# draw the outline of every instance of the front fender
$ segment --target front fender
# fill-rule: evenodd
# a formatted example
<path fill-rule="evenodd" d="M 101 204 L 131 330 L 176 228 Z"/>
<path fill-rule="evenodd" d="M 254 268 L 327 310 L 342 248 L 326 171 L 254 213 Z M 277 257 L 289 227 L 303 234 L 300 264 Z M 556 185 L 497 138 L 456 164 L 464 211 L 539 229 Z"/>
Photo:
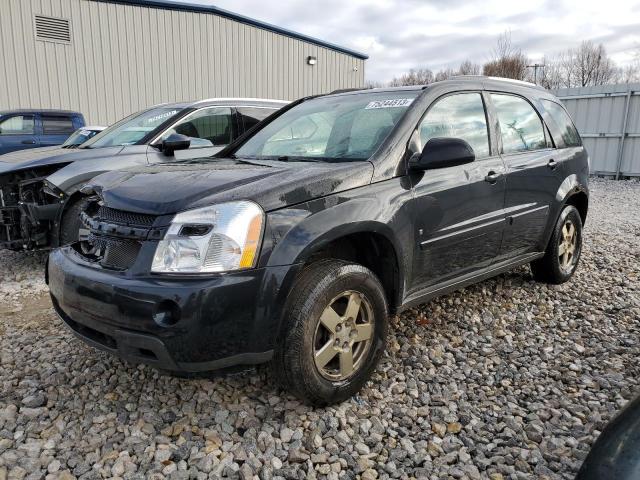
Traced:
<path fill-rule="evenodd" d="M 393 245 L 401 268 L 409 255 L 404 253 L 405 245 L 411 245 L 413 241 L 407 241 L 407 236 L 414 237 L 408 212 L 402 205 L 410 203 L 396 197 L 393 203 L 388 197 L 373 195 L 356 196 L 349 198 L 342 196 L 331 196 L 303 204 L 291 209 L 286 209 L 269 214 L 268 219 L 272 243 L 267 266 L 287 265 L 306 262 L 313 253 L 335 240 L 356 233 L 375 233 L 383 236 Z M 396 208 L 391 203 L 401 206 Z M 407 197 L 411 193 L 406 191 Z"/>
<path fill-rule="evenodd" d="M 411 219 L 412 192 L 406 178 L 402 177 L 380 182 L 269 213 L 260 264 L 266 267 L 274 267 L 284 265 L 293 265 L 304 266 L 313 254 L 335 240 L 354 234 L 371 233 L 384 237 L 394 249 L 399 271 L 398 285 L 400 298 L 405 289 L 408 268 L 412 263 L 415 242 L 413 223 Z"/>

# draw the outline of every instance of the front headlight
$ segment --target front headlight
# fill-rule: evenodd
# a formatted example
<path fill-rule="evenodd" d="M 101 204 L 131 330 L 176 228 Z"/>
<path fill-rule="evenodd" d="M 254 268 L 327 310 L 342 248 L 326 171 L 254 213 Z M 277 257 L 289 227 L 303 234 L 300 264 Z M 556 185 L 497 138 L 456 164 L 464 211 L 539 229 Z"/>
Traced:
<path fill-rule="evenodd" d="M 237 201 L 186 211 L 176 215 L 163 239 L 159 242 L 154 257 L 151 271 L 157 273 L 196 273 L 219 272 L 250 268 L 254 267 L 257 260 L 264 220 L 264 213 L 260 206 L 250 201 Z"/>

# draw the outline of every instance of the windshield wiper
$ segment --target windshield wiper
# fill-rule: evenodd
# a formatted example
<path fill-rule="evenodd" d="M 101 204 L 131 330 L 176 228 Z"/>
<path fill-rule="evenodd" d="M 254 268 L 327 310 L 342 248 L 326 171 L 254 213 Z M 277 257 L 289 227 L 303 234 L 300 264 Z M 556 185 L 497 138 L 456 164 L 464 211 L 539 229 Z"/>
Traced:
<path fill-rule="evenodd" d="M 308 157 L 294 156 L 282 155 L 284 156 L 279 156 L 275 158 L 277 161 L 286 162 L 320 162 L 324 161 L 320 158 Z"/>

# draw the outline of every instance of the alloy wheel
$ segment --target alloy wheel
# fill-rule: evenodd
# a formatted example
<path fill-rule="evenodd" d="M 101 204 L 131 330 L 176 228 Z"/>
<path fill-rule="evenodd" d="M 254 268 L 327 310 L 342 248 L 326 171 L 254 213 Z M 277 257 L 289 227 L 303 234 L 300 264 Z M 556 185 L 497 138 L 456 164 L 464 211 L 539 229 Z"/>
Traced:
<path fill-rule="evenodd" d="M 566 273 L 570 273 L 576 262 L 578 245 L 577 236 L 577 229 L 571 220 L 567 219 L 562 227 L 561 234 L 559 241 L 558 253 L 560 268 Z"/>
<path fill-rule="evenodd" d="M 363 364 L 371 347 L 374 330 L 373 310 L 371 304 L 362 293 L 350 290 L 342 293 L 332 299 L 319 318 L 313 341 L 314 349 L 314 362 L 320 374 L 325 378 L 332 381 L 342 381 L 352 376 Z"/>

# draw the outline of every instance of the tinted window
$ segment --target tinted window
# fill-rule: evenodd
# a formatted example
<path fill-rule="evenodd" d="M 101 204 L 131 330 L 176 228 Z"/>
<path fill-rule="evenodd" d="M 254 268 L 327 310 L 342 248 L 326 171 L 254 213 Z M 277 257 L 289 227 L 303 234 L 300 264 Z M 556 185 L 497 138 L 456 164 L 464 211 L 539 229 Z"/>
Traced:
<path fill-rule="evenodd" d="M 398 91 L 393 92 L 359 93 L 321 97 L 305 101 L 287 111 L 260 130 L 234 152 L 238 156 L 263 158 L 268 157 L 286 157 L 329 161 L 346 160 L 367 160 L 385 139 L 413 102 L 419 91 Z"/>
<path fill-rule="evenodd" d="M 191 114 L 186 117 L 162 135 L 162 139 L 167 138 L 171 133 L 176 133 L 188 136 L 194 139 L 202 139 L 206 144 L 219 145 L 225 145 L 231 142 L 231 109 L 227 107 L 215 107 L 202 109 Z M 192 146 L 206 145 L 205 143 L 192 140 Z"/>
<path fill-rule="evenodd" d="M 499 122 L 504 153 L 512 153 L 546 148 L 547 144 L 542 123 L 537 113 L 528 101 L 520 97 L 502 94 L 490 94 L 495 107 Z"/>
<path fill-rule="evenodd" d="M 238 107 L 237 110 L 242 122 L 243 122 L 244 128 L 245 131 L 251 128 L 258 123 L 268 116 L 272 114 L 277 109 L 267 108 L 245 107 Z"/>
<path fill-rule="evenodd" d="M 552 101 L 546 100 L 542 100 L 545 108 L 552 118 L 561 132 L 561 137 L 565 146 L 569 147 L 576 146 L 580 146 L 582 143 L 577 130 L 570 117 L 563 107 Z"/>
<path fill-rule="evenodd" d="M 432 106 L 422 121 L 419 128 L 422 147 L 432 138 L 441 137 L 459 138 L 464 140 L 473 148 L 476 158 L 481 158 L 489 156 L 489 139 L 485 111 L 481 95 L 477 93 L 454 94 L 446 97 Z"/>
<path fill-rule="evenodd" d="M 50 134 L 71 134 L 74 130 L 73 124 L 71 118 L 66 116 L 58 116 L 42 115 L 43 128 L 43 132 L 45 135 Z"/>
<path fill-rule="evenodd" d="M 0 122 L 0 134 L 34 134 L 34 117 L 31 115 L 17 115 L 19 116 L 14 116 Z"/>

